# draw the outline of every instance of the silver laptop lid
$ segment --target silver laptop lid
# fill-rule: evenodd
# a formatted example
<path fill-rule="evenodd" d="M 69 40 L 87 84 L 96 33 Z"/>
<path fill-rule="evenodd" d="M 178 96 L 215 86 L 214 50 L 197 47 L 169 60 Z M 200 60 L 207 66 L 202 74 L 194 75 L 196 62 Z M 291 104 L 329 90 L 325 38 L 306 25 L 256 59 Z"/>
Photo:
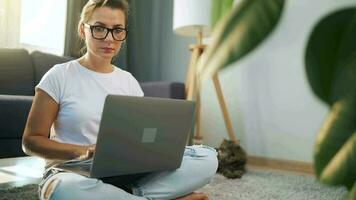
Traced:
<path fill-rule="evenodd" d="M 190 101 L 147 97 L 136 97 L 113 95 L 108 95 L 105 101 L 102 117 L 97 140 L 96 149 L 91 169 L 91 176 L 96 178 L 121 175 L 176 169 L 180 166 L 186 143 L 188 136 L 193 124 L 195 102 Z"/>

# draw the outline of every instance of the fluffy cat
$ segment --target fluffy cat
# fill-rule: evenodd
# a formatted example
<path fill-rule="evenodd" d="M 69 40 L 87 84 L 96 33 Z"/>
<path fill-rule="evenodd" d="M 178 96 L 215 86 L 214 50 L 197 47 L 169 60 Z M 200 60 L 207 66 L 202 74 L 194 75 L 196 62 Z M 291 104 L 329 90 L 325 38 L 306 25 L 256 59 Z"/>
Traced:
<path fill-rule="evenodd" d="M 218 172 L 228 178 L 241 178 L 242 176 L 245 172 L 245 165 L 247 160 L 247 156 L 245 152 L 240 146 L 240 145 L 232 141 L 224 139 L 219 148 L 217 149 L 218 153 L 218 162 L 219 160 Z"/>

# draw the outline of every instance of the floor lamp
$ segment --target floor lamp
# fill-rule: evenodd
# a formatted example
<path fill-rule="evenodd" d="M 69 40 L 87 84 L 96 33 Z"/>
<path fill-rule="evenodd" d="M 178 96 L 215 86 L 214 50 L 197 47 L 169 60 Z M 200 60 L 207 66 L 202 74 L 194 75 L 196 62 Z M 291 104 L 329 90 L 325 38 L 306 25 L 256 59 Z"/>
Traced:
<path fill-rule="evenodd" d="M 193 100 L 194 95 L 196 102 L 196 110 L 195 131 L 193 139 L 193 144 L 201 144 L 203 138 L 200 125 L 200 110 L 201 106 L 200 99 L 200 93 L 194 94 L 196 85 L 197 87 L 196 70 L 197 62 L 201 54 L 203 53 L 206 46 L 202 41 L 203 37 L 210 36 L 210 22 L 211 4 L 211 0 L 174 0 L 174 6 L 173 29 L 175 33 L 179 35 L 197 38 L 197 43 L 189 46 L 189 50 L 191 51 L 191 56 L 187 71 L 185 84 L 186 100 Z M 227 129 L 230 140 L 237 142 L 237 140 L 233 132 L 231 121 L 227 109 L 223 96 L 218 76 L 216 73 L 213 77 L 214 86 L 217 93 L 219 104 L 223 114 L 225 125 Z"/>

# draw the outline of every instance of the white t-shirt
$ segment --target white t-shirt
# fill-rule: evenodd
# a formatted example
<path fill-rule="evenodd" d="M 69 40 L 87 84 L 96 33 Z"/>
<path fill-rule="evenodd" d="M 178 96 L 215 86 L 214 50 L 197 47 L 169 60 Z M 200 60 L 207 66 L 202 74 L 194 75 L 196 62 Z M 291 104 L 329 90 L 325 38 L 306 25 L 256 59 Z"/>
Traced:
<path fill-rule="evenodd" d="M 56 65 L 49 70 L 42 78 L 37 87 L 43 90 L 55 100 L 59 105 L 59 111 L 54 123 L 54 132 L 51 132 L 50 138 L 58 142 L 82 145 L 86 145 L 95 144 L 98 132 L 105 99 L 108 94 L 113 94 L 133 96 L 143 96 L 143 92 L 135 78 L 130 73 L 115 67 L 113 72 L 109 73 L 99 73 L 88 69 L 75 60 L 65 63 Z"/>

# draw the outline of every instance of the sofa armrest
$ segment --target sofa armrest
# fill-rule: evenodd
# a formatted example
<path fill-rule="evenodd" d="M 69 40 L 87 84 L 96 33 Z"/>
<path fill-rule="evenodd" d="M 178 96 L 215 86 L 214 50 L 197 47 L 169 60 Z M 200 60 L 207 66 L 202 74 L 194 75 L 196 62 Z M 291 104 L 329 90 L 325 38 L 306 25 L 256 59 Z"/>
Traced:
<path fill-rule="evenodd" d="M 0 154 L 0 158 L 13 157 L 24 156 L 21 145 L 22 141 L 22 137 L 28 114 L 30 110 L 33 98 L 32 96 L 8 95 L 0 95 Z"/>
<path fill-rule="evenodd" d="M 145 96 L 154 97 L 168 98 L 177 99 L 185 99 L 185 88 L 183 83 L 173 82 L 142 82 L 144 83 L 140 83 L 140 84 L 145 95 Z"/>

